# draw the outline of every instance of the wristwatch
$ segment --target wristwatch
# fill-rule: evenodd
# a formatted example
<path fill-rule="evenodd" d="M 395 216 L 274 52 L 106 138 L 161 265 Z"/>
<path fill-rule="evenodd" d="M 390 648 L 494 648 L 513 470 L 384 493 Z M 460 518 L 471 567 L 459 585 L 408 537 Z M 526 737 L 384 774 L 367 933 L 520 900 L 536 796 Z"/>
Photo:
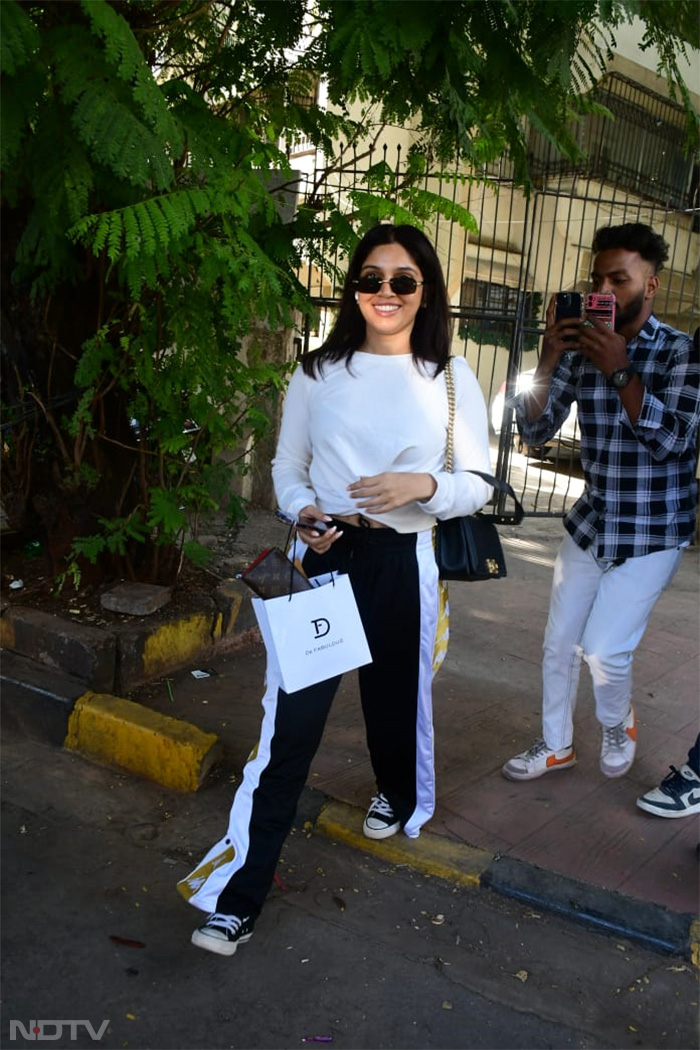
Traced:
<path fill-rule="evenodd" d="M 624 389 L 630 382 L 634 372 L 631 366 L 630 366 L 613 371 L 609 378 L 613 386 L 617 389 Z"/>

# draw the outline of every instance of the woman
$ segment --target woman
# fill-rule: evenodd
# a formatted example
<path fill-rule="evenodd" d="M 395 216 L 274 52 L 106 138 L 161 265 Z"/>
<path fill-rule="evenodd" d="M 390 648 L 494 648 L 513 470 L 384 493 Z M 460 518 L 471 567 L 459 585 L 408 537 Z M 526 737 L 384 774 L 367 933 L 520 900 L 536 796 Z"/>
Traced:
<path fill-rule="evenodd" d="M 433 545 L 435 519 L 473 513 L 491 497 L 491 487 L 466 469 L 490 471 L 486 407 L 475 376 L 462 358 L 453 362 L 456 396 L 455 473 L 444 472 L 448 404 L 443 372 L 450 353 L 450 314 L 440 262 L 429 240 L 415 227 L 381 224 L 364 235 L 350 263 L 337 321 L 325 345 L 305 358 L 289 386 L 272 474 L 279 505 L 289 515 L 312 523 L 300 529 L 303 568 L 310 577 L 334 570 L 349 573 L 373 659 L 358 671 L 367 742 L 378 787 L 362 827 L 368 838 L 384 838 L 400 830 L 414 838 L 433 813 L 435 799 L 431 692 L 440 605 L 440 589 Z M 192 904 L 212 914 L 192 935 L 194 945 L 229 956 L 249 937 L 273 879 L 275 867 L 341 678 L 337 677 L 287 696 L 280 688 L 275 669 L 268 667 L 261 741 L 246 767 L 233 803 L 228 833 L 178 888 Z"/>

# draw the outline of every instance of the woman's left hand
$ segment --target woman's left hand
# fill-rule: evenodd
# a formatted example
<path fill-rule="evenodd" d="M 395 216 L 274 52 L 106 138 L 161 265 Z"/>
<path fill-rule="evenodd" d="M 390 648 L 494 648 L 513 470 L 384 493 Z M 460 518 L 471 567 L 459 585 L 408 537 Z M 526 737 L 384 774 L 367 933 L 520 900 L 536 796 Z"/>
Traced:
<path fill-rule="evenodd" d="M 385 513 L 412 502 L 429 500 L 434 494 L 437 488 L 436 480 L 428 473 L 386 472 L 369 477 L 362 477 L 347 487 L 351 498 L 358 500 L 357 510 L 378 513 Z"/>

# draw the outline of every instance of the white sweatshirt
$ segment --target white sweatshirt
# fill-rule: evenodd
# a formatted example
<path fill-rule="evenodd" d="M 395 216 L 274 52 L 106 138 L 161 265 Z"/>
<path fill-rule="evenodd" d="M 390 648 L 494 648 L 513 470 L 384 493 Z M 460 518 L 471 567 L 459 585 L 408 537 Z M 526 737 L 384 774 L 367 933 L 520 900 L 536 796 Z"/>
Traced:
<path fill-rule="evenodd" d="M 437 520 L 476 512 L 491 497 L 492 489 L 477 476 L 463 472 L 471 468 L 491 474 L 486 406 L 476 378 L 464 358 L 453 359 L 456 401 L 454 453 L 454 473 L 444 472 L 448 409 L 444 372 L 434 380 L 435 365 L 415 363 L 412 354 L 390 355 L 355 352 L 347 369 L 346 362 L 324 363 L 322 375 L 314 380 L 297 367 L 286 395 L 279 441 L 271 469 L 279 507 L 295 517 L 310 503 L 328 514 L 349 515 L 361 512 L 346 487 L 359 478 L 386 472 L 431 473 L 438 486 L 431 500 L 416 501 L 389 512 L 368 515 L 403 534 L 431 529 Z"/>

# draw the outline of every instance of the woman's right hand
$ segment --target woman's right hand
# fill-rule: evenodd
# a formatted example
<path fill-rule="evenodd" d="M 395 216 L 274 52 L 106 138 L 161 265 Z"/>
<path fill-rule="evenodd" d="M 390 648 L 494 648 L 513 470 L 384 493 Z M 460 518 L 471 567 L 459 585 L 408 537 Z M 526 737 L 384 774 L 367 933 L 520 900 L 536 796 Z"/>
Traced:
<path fill-rule="evenodd" d="M 308 528 L 297 524 L 297 530 L 302 538 L 313 551 L 319 554 L 325 554 L 332 545 L 342 534 L 334 524 L 322 532 L 318 531 L 311 524 Z M 331 517 L 325 514 L 313 505 L 306 505 L 299 514 L 299 520 L 312 522 L 317 521 L 327 523 L 332 521 Z"/>

